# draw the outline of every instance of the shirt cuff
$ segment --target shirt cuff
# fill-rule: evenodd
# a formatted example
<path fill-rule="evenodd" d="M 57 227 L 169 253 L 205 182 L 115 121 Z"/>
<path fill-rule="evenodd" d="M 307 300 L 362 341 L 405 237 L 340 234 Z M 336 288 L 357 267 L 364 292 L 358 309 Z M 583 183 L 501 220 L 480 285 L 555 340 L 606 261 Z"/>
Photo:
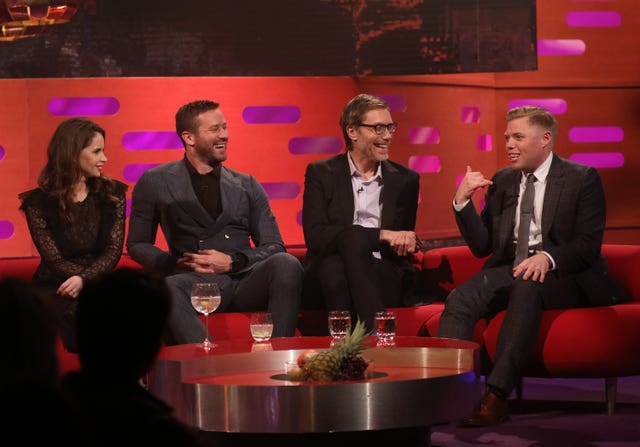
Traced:
<path fill-rule="evenodd" d="M 470 199 L 466 200 L 463 204 L 456 204 L 454 198 L 453 203 L 454 211 L 459 212 L 469 203 Z"/>
<path fill-rule="evenodd" d="M 550 267 L 548 270 L 548 271 L 552 271 L 556 269 L 556 265 L 555 261 L 551 255 L 548 252 L 540 250 L 536 252 L 544 254 L 547 258 L 551 266 Z"/>

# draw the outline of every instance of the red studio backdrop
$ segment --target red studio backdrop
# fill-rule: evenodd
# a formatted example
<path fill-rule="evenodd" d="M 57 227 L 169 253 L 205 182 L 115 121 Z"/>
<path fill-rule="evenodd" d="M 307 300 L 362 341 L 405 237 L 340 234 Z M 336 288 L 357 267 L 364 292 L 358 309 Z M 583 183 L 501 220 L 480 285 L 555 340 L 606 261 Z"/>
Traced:
<path fill-rule="evenodd" d="M 611 2 L 537 1 L 538 68 L 534 71 L 396 76 L 292 76 L 282 77 L 212 76 L 65 78 L 28 78 L 0 79 L 0 257 L 37 256 L 17 199 L 18 193 L 36 186 L 38 174 L 44 163 L 47 143 L 57 124 L 75 111 L 90 110 L 89 117 L 105 127 L 108 162 L 104 173 L 129 184 L 129 198 L 138 174 L 148 166 L 180 158 L 184 151 L 174 142 L 174 114 L 180 105 L 198 98 L 218 101 L 230 128 L 228 167 L 253 174 L 266 188 L 286 245 L 304 244 L 300 222 L 305 165 L 344 150 L 338 120 L 341 109 L 349 98 L 360 92 L 382 95 L 391 103 L 393 119 L 401 124 L 391 145 L 391 158 L 420 172 L 420 199 L 416 231 L 426 240 L 459 236 L 452 214 L 451 199 L 467 164 L 488 175 L 507 164 L 503 145 L 504 114 L 509 107 L 525 102 L 551 107 L 561 124 L 555 152 L 599 167 L 607 197 L 607 228 L 604 240 L 613 243 L 640 243 L 640 208 L 634 205 L 640 190 L 636 180 L 640 165 L 640 130 L 638 126 L 640 97 L 640 38 L 635 31 L 640 24 L 634 0 Z M 599 27 L 588 21 L 594 14 L 604 18 Z M 94 109 L 73 108 L 88 102 Z"/>

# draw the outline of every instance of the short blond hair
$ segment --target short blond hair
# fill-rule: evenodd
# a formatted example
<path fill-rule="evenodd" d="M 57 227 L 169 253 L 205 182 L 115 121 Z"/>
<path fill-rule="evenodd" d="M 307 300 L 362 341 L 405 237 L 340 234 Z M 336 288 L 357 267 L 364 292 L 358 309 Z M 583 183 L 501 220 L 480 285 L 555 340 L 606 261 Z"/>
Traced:
<path fill-rule="evenodd" d="M 557 135 L 558 127 L 558 123 L 554 115 L 546 109 L 540 107 L 524 105 L 526 106 L 521 106 L 510 109 L 505 116 L 505 120 L 508 122 L 520 118 L 528 118 L 529 123 L 540 127 L 552 133 L 552 142 L 554 142 Z"/>

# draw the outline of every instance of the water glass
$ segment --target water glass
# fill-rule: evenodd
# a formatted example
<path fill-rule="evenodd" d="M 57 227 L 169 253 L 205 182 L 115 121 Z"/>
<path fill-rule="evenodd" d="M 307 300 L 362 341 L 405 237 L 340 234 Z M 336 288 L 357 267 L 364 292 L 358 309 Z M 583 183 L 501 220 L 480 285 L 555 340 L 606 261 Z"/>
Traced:
<path fill-rule="evenodd" d="M 250 317 L 250 328 L 251 334 L 253 338 L 256 342 L 262 342 L 270 340 L 273 331 L 273 327 L 272 314 L 268 312 L 253 312 Z"/>
<path fill-rule="evenodd" d="M 286 361 L 285 362 L 285 374 L 289 375 L 291 373 L 295 373 L 299 368 L 297 361 L 293 360 L 288 360 Z"/>
<path fill-rule="evenodd" d="M 394 340 L 396 332 L 396 317 L 395 312 L 386 310 L 375 313 L 374 318 L 374 324 L 375 332 L 379 340 L 383 342 L 389 342 Z"/>
<path fill-rule="evenodd" d="M 349 311 L 343 310 L 333 310 L 328 313 L 328 326 L 330 335 L 334 338 L 343 338 L 350 332 L 351 328 L 351 316 Z"/>

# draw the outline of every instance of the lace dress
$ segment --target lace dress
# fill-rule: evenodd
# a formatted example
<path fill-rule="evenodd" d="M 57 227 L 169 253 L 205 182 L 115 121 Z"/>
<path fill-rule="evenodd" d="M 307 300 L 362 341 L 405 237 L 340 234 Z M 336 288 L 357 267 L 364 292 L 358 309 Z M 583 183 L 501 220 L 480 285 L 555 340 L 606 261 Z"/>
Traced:
<path fill-rule="evenodd" d="M 57 287 L 70 276 L 79 275 L 85 280 L 92 280 L 113 269 L 121 257 L 124 238 L 126 210 L 125 193 L 128 186 L 116 181 L 116 194 L 119 200 L 115 203 L 103 201 L 96 193 L 90 193 L 84 201 L 78 202 L 72 212 L 75 218 L 73 223 L 61 221 L 58 212 L 57 201 L 51 198 L 39 189 L 28 191 L 19 195 L 23 202 L 21 208 L 25 213 L 32 239 L 41 257 L 41 261 L 32 280 L 36 284 Z"/>
<path fill-rule="evenodd" d="M 55 294 L 59 285 L 71 276 L 78 275 L 86 282 L 97 278 L 115 268 L 122 254 L 124 239 L 126 211 L 125 195 L 128 185 L 116 181 L 115 193 L 118 199 L 116 203 L 103 200 L 97 193 L 89 193 L 85 200 L 77 203 L 72 211 L 74 218 L 73 222 L 69 223 L 60 219 L 57 202 L 40 189 L 35 189 L 21 193 L 19 197 L 22 202 L 20 209 L 24 211 L 31 236 L 41 258 L 40 263 L 31 281 L 40 287 L 54 300 L 61 325 L 60 329 L 63 340 L 69 350 L 75 351 L 75 316 L 76 300 Z"/>

